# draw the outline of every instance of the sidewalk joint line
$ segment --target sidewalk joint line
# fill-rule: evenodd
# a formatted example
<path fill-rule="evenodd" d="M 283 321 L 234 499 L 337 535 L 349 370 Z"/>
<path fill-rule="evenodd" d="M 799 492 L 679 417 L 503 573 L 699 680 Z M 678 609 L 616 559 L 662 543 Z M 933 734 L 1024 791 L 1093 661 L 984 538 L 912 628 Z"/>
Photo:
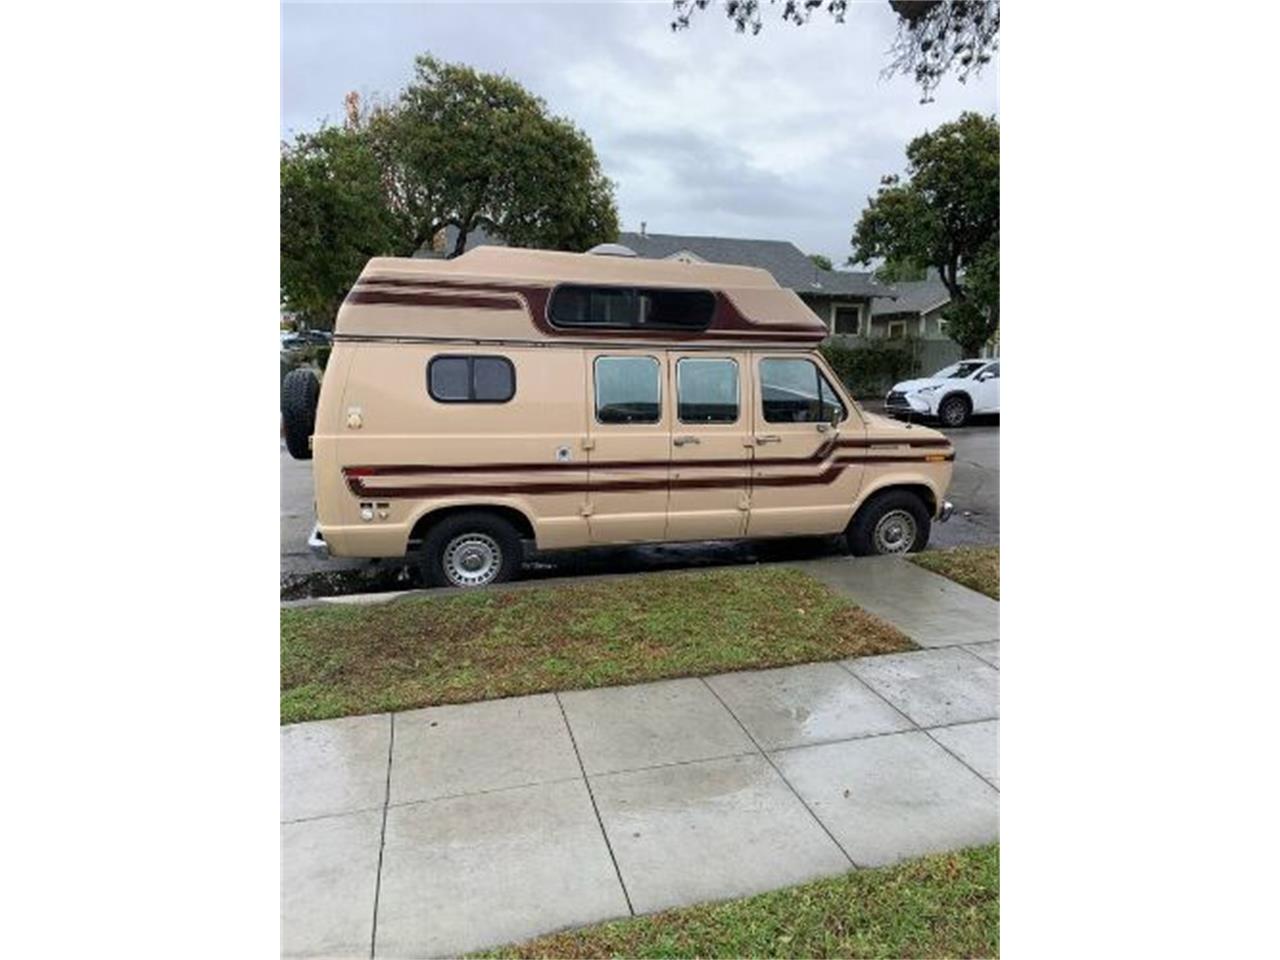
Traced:
<path fill-rule="evenodd" d="M 554 695 L 576 756 L 584 783 L 599 827 L 627 905 L 629 914 L 634 917 L 636 913 L 605 827 L 588 777 L 571 727 L 558 691 Z"/>
<path fill-rule="evenodd" d="M 375 894 L 373 908 L 373 920 L 371 933 L 370 956 L 371 960 L 375 956 L 380 892 L 389 804 L 394 745 L 394 713 L 390 713 L 389 742 L 387 756 L 387 769 L 382 816 L 382 820 L 375 888 Z"/>
<path fill-rule="evenodd" d="M 753 744 L 761 757 L 766 761 L 797 800 L 833 843 L 855 869 L 860 868 L 847 851 L 813 810 L 774 762 L 767 752 L 763 750 L 743 723 L 707 681 L 706 677 L 700 677 L 702 683 L 741 728 L 744 734 Z"/>
<path fill-rule="evenodd" d="M 990 641 L 980 641 L 974 644 L 962 645 L 961 649 L 973 656 L 989 667 L 998 671 L 999 667 L 991 663 L 982 657 L 977 653 L 968 647 L 985 643 L 996 643 L 1000 641 L 991 639 Z"/>
<path fill-rule="evenodd" d="M 917 723 L 909 716 L 869 683 L 858 675 L 842 661 L 837 661 L 851 676 L 911 723 L 915 731 L 923 733 L 933 742 L 975 776 L 985 785 L 994 790 L 999 794 L 999 790 L 969 764 L 930 734 L 929 730 L 960 725 L 966 723 L 988 722 L 983 720 L 961 721 L 950 724 L 942 724 L 925 727 Z M 992 666 L 974 655 L 970 654 L 990 668 Z M 990 719 L 999 720 L 998 716 Z"/>

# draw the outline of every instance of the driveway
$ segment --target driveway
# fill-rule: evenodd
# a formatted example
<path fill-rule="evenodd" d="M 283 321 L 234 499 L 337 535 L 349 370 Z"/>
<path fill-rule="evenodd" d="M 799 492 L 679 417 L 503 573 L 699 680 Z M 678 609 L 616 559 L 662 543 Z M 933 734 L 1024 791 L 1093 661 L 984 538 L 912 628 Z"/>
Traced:
<path fill-rule="evenodd" d="M 319 560 L 311 556 L 305 544 L 314 521 L 311 462 L 293 460 L 281 445 L 281 590 L 287 598 L 397 589 L 416 585 L 402 561 Z M 524 573 L 525 578 L 648 571 L 701 566 L 801 560 L 838 554 L 841 548 L 828 539 L 798 538 L 774 541 L 697 543 L 601 548 L 540 555 L 531 560 Z M 939 548 L 966 545 L 997 545 L 999 541 L 999 428 L 997 423 L 983 422 L 945 432 L 956 446 L 956 461 L 949 497 L 957 509 L 950 522 L 934 525 L 929 546 Z M 875 412 L 877 404 L 866 405 Z"/>

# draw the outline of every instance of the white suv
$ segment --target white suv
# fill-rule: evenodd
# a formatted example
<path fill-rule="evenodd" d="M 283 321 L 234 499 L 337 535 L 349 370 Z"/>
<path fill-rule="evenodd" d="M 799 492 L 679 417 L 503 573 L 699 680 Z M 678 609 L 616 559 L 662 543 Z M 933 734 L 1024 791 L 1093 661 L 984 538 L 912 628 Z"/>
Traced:
<path fill-rule="evenodd" d="M 999 360 L 965 359 L 947 367 L 930 377 L 905 381 L 894 385 L 885 398 L 886 413 L 896 416 L 936 416 L 946 427 L 960 427 L 974 414 L 998 414 L 1000 405 L 999 390 Z"/>

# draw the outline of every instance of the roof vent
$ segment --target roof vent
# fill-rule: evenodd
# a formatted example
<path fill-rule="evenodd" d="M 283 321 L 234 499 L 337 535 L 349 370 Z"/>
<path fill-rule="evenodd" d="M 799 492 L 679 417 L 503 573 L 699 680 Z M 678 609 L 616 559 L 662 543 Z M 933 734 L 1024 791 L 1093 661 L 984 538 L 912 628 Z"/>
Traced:
<path fill-rule="evenodd" d="M 586 252 L 592 255 L 626 257 L 638 257 L 637 253 L 633 250 L 625 245 L 614 243 L 601 243 L 591 248 Z"/>

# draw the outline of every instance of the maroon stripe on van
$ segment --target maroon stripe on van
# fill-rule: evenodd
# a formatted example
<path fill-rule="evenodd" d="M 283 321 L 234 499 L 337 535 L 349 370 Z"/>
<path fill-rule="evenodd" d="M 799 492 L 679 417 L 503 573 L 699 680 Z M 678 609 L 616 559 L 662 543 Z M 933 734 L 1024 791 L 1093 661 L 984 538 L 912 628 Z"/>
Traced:
<path fill-rule="evenodd" d="M 518 298 L 474 295 L 456 295 L 444 293 L 355 289 L 347 295 L 346 302 L 357 304 L 370 304 L 420 306 L 444 306 L 476 309 L 499 310 L 522 310 L 523 306 Z"/>
<path fill-rule="evenodd" d="M 383 487 L 368 487 L 363 480 L 367 477 L 398 474 L 401 469 L 411 473 L 411 468 L 396 468 L 395 472 L 377 468 L 344 468 L 343 472 L 352 493 L 360 497 L 399 498 L 484 493 L 554 494 L 600 492 L 618 492 L 669 489 L 730 488 L 750 483 L 752 487 L 827 486 L 840 476 L 848 465 L 920 463 L 939 454 L 925 454 L 913 456 L 848 456 L 829 462 L 820 474 L 755 475 L 749 468 L 766 466 L 764 461 L 725 462 L 722 466 L 737 466 L 741 472 L 731 476 L 616 479 L 591 478 L 568 481 L 512 481 L 497 484 L 451 483 L 430 483 Z M 768 461 L 768 466 L 804 465 L 804 461 Z M 690 464 L 677 462 L 644 465 L 680 468 Z M 597 464 L 595 469 L 618 469 L 617 464 Z M 954 460 L 954 453 L 944 455 L 947 461 Z M 588 468 L 584 464 L 576 466 L 580 471 Z"/>
<path fill-rule="evenodd" d="M 898 443 L 861 439 L 850 439 L 824 443 L 808 456 L 786 458 L 782 457 L 685 460 L 514 462 L 482 464 L 419 464 L 365 465 L 343 468 L 347 476 L 385 476 L 427 474 L 452 474 L 457 473 L 480 474 L 527 472 L 560 472 L 591 469 L 600 470 L 637 470 L 666 468 L 701 469 L 741 467 L 748 465 L 759 467 L 807 466 L 823 461 L 836 449 L 870 449 L 873 453 L 877 445 L 884 445 L 884 454 L 894 454 L 896 447 L 907 445 L 913 448 L 950 448 L 950 442 L 944 438 L 932 439 L 924 438 Z M 907 458 L 917 462 L 924 457 Z M 845 458 L 842 462 L 856 462 Z"/>

